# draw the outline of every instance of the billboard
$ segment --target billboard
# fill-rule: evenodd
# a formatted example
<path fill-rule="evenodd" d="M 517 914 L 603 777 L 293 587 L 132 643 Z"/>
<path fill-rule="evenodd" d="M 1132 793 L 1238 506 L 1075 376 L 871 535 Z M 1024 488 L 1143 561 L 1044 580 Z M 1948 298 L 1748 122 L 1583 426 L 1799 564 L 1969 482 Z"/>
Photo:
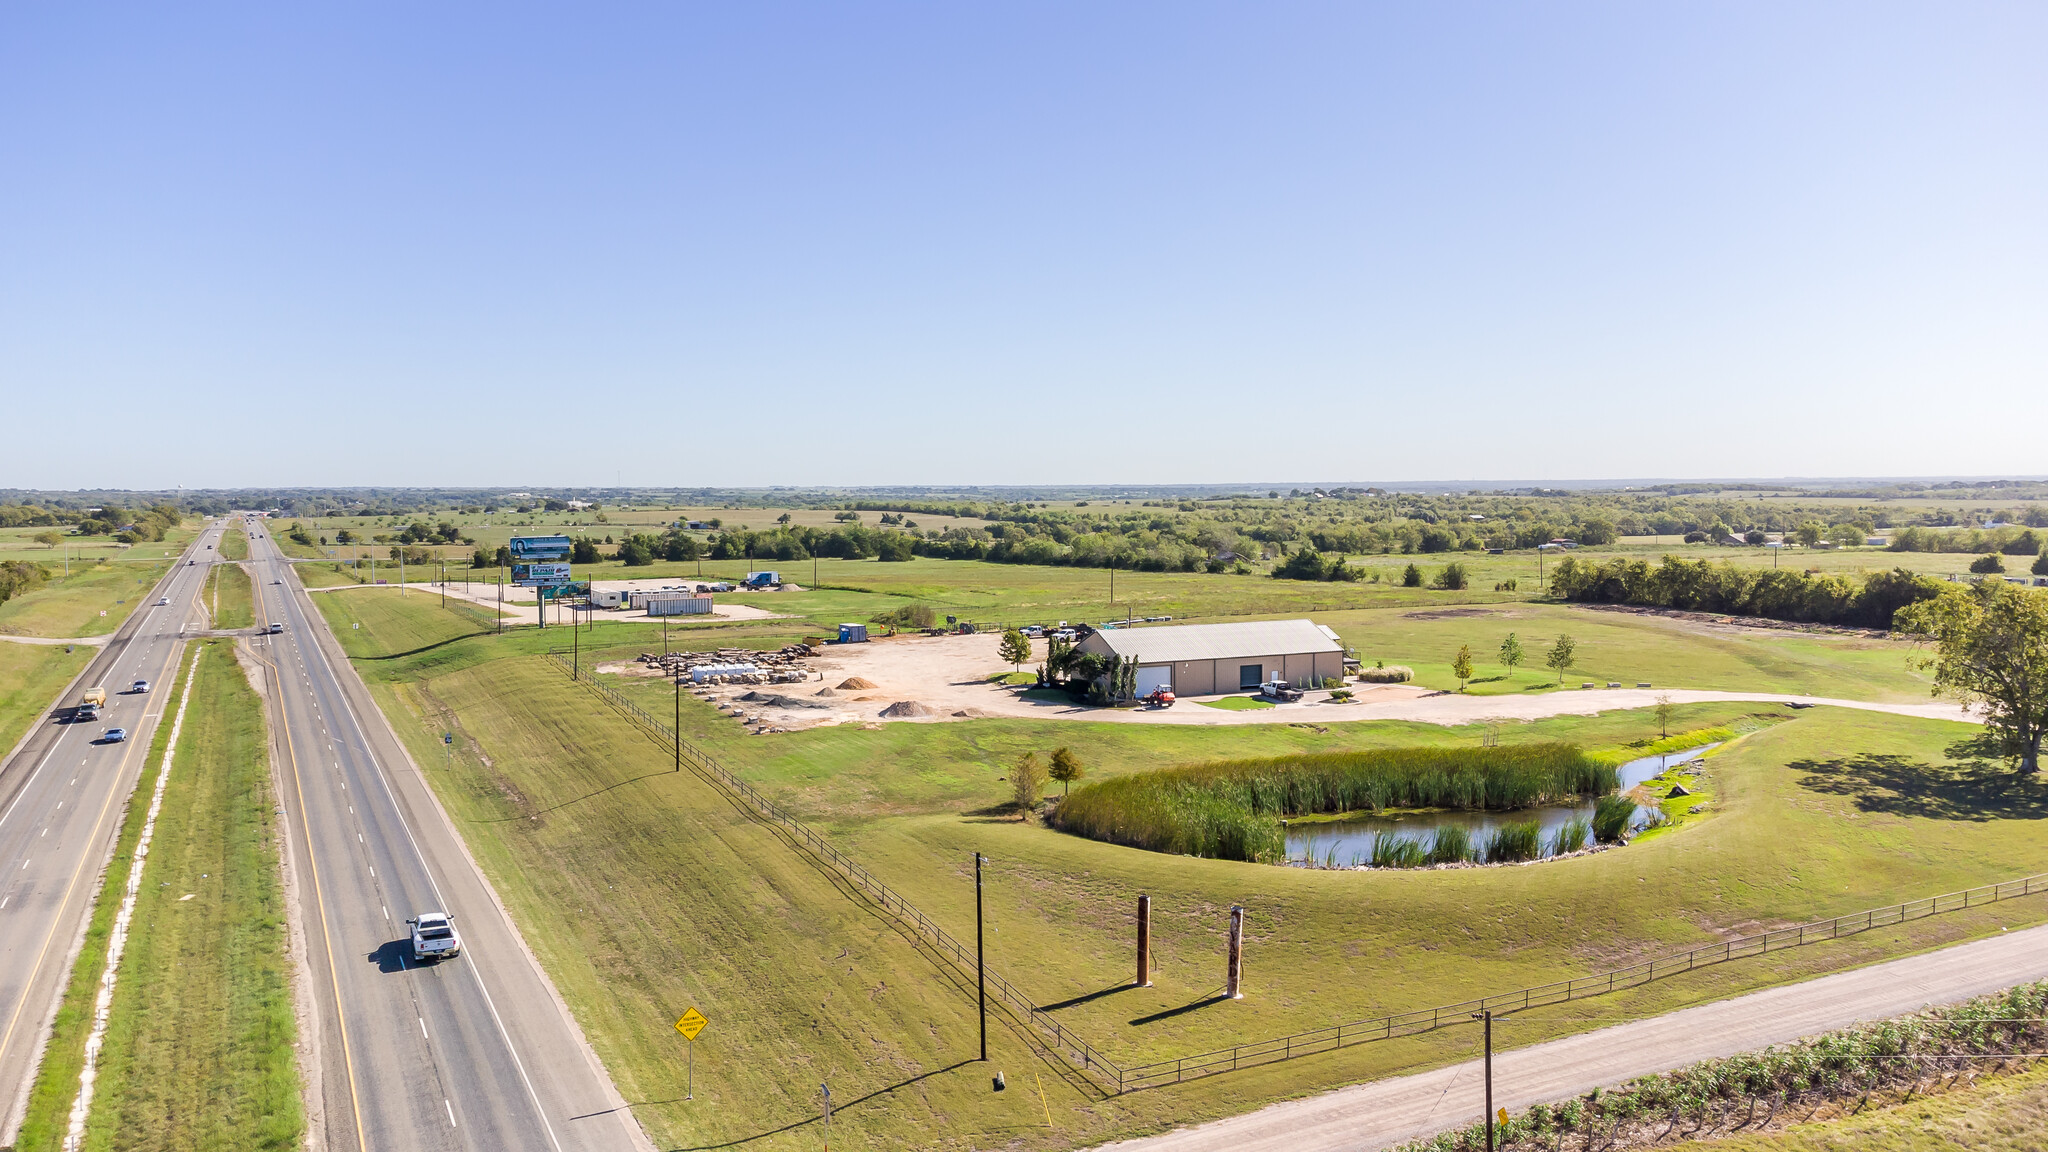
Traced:
<path fill-rule="evenodd" d="M 550 536 L 514 537 L 510 539 L 509 546 L 511 557 L 515 564 L 551 561 L 566 561 L 570 555 L 572 542 L 569 536 Z"/>
<path fill-rule="evenodd" d="M 571 580 L 571 565 L 564 563 L 518 563 L 513 565 L 512 580 L 514 585 L 524 587 L 554 587 L 568 584 Z"/>

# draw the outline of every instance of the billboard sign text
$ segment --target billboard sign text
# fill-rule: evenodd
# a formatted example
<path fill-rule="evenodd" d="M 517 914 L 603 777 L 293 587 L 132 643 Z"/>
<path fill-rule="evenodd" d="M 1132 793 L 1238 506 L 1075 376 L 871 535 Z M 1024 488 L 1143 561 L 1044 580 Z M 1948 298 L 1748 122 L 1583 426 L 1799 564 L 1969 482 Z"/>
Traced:
<path fill-rule="evenodd" d="M 512 580 L 517 587 L 552 587 L 568 584 L 571 580 L 571 565 L 564 563 L 520 563 L 513 565 Z"/>
<path fill-rule="evenodd" d="M 509 543 L 510 555 L 515 564 L 567 560 L 571 554 L 572 540 L 567 536 L 548 536 L 518 537 L 514 536 Z"/>

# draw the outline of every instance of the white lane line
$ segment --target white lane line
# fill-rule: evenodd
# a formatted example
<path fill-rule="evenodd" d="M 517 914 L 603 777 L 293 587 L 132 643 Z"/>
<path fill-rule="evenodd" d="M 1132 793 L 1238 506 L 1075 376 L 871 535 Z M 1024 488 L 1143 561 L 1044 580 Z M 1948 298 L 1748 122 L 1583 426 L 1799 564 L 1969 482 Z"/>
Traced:
<path fill-rule="evenodd" d="M 28 866 L 30 862 L 30 858 L 25 858 L 22 867 L 21 865 L 21 870 L 25 870 Z"/>
<path fill-rule="evenodd" d="M 457 1127 L 452 1108 L 452 1104 L 444 1097 L 444 1103 L 447 1107 L 451 1125 L 451 1127 Z"/>

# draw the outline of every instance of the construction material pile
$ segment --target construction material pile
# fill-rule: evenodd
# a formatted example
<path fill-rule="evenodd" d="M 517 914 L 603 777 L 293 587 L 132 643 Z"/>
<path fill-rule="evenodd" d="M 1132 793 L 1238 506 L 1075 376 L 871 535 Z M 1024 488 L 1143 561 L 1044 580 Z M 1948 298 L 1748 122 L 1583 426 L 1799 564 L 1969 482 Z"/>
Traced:
<path fill-rule="evenodd" d="M 792 644 L 773 652 L 739 648 L 722 648 L 712 651 L 656 653 L 641 653 L 638 662 L 658 667 L 670 678 L 685 677 L 699 684 L 769 684 L 798 683 L 810 679 L 812 672 L 801 660 L 816 651 L 805 644 Z"/>

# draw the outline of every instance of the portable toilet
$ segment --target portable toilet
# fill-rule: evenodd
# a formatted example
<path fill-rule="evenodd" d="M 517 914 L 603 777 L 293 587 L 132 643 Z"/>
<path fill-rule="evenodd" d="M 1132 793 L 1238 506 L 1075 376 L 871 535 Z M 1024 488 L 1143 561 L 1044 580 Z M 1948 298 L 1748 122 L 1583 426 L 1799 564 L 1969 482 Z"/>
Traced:
<path fill-rule="evenodd" d="M 866 625 L 856 623 L 843 623 L 839 626 L 838 643 L 846 643 L 867 642 L 868 638 Z"/>

